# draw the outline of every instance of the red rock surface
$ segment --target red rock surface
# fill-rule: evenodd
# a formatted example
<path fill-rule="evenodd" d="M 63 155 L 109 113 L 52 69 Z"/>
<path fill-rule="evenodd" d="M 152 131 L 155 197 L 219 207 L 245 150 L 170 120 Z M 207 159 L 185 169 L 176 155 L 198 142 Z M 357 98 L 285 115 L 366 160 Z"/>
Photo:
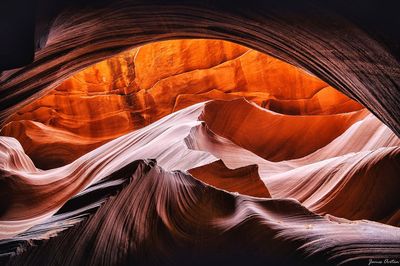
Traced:
<path fill-rule="evenodd" d="M 233 99 L 243 97 L 273 111 L 285 114 L 315 115 L 322 114 L 327 115 L 344 113 L 362 109 L 361 105 L 345 96 L 320 80 L 293 66 L 263 54 L 233 43 L 216 40 L 176 40 L 145 45 L 96 64 L 74 75 L 55 88 L 48 94 L 29 105 L 24 107 L 8 119 L 8 123 L 1 130 L 2 135 L 16 137 L 37 166 L 44 169 L 65 165 L 110 140 L 147 125 L 173 112 L 202 101 L 214 99 Z M 321 145 L 332 139 L 345 129 L 345 125 L 336 124 L 337 119 L 332 119 L 328 126 L 339 128 L 331 131 Z M 348 125 L 356 120 L 348 119 Z M 29 120 L 37 122 L 32 124 Z M 61 136 L 64 131 L 66 136 Z"/>
<path fill-rule="evenodd" d="M 291 263 L 313 253 L 308 259 L 320 263 L 332 260 L 331 251 L 355 246 L 357 251 L 336 252 L 338 262 L 349 257 L 359 260 L 366 256 L 390 256 L 400 248 L 397 243 L 400 233 L 398 228 L 366 220 L 374 220 L 398 226 L 398 201 L 394 193 L 399 184 L 399 139 L 389 130 L 370 115 L 351 126 L 333 142 L 303 158 L 278 162 L 268 161 L 233 143 L 231 136 L 222 137 L 204 128 L 208 122 L 198 120 L 214 104 L 223 110 L 233 102 L 239 110 L 259 108 L 241 99 L 231 102 L 219 101 L 194 105 L 172 114 L 142 129 L 126 134 L 99 147 L 66 166 L 45 171 L 37 169 L 14 138 L 1 137 L 2 196 L 9 204 L 1 206 L 0 235 L 3 240 L 24 231 L 18 238 L 22 240 L 47 238 L 49 234 L 62 234 L 35 248 L 31 248 L 10 260 L 16 264 L 27 261 L 37 264 L 45 264 L 57 257 L 72 263 L 124 263 L 131 260 L 146 262 L 146 246 L 152 246 L 152 262 L 187 262 L 183 255 L 190 251 L 195 260 L 210 263 L 211 255 L 223 245 L 225 252 L 237 254 L 238 247 L 235 243 L 241 243 L 243 254 L 255 256 L 265 263 L 277 260 Z M 71 197 L 82 197 L 91 191 L 101 191 L 126 181 L 130 183 L 101 207 L 91 204 L 73 208 L 65 213 L 55 214 Z M 348 154 L 336 141 L 344 145 L 359 141 L 359 135 L 365 126 L 370 130 L 368 140 Z M 120 249 L 118 257 L 108 244 L 110 239 L 119 246 L 128 241 L 130 249 Z M 393 190 L 379 195 L 381 188 L 373 185 L 379 178 L 385 188 Z M 155 158 L 158 163 L 133 163 L 140 158 Z M 109 184 L 103 182 L 110 174 L 118 178 Z M 92 256 L 78 252 L 87 246 Z M 249 119 L 242 123 L 256 127 Z M 87 214 L 86 208 L 100 208 Z M 187 171 L 204 182 L 183 173 Z M 67 247 L 76 251 L 61 253 Z M 272 199 L 265 199 L 266 188 Z M 258 175 L 254 171 L 254 163 L 258 166 Z M 189 250 L 181 250 L 182 242 Z M 260 196 L 264 199 L 245 196 Z M 298 240 L 291 243 L 293 236 Z M 208 184 L 224 190 L 217 190 Z M 331 213 L 345 217 L 338 218 Z M 81 216 L 90 217 L 85 221 Z M 352 221 L 347 219 L 364 219 Z"/>
<path fill-rule="evenodd" d="M 41 98 L 17 111 L 1 130 L 0 149 L 0 263 L 3 257 L 12 265 L 28 264 L 47 265 L 59 261 L 66 264 L 212 264 L 219 260 L 233 264 L 245 264 L 250 257 L 263 265 L 272 264 L 292 265 L 298 262 L 317 265 L 364 262 L 365 258 L 395 258 L 400 252 L 400 204 L 396 191 L 400 184 L 400 139 L 366 109 L 320 80 L 293 66 L 236 44 L 212 40 L 177 40 L 150 44 L 125 52 L 73 75 Z"/>
<path fill-rule="evenodd" d="M 238 99 L 227 103 L 223 102 L 215 102 L 207 103 L 207 107 L 202 115 L 200 119 L 204 120 L 212 131 L 221 136 L 230 138 L 236 144 L 270 161 L 280 161 L 304 157 L 309 154 L 326 145 L 342 133 L 355 122 L 365 117 L 369 112 L 365 110 L 340 114 L 304 116 L 296 116 L 280 114 L 261 108 L 253 104 L 245 103 L 243 99 Z"/>
<path fill-rule="evenodd" d="M 271 197 L 270 193 L 261 179 L 258 173 L 258 165 L 251 165 L 244 167 L 234 169 L 230 169 L 224 164 L 222 160 L 218 160 L 209 164 L 190 169 L 189 173 L 193 176 L 209 185 L 232 192 L 236 192 L 245 195 L 250 195 L 250 196 L 267 198 Z"/>

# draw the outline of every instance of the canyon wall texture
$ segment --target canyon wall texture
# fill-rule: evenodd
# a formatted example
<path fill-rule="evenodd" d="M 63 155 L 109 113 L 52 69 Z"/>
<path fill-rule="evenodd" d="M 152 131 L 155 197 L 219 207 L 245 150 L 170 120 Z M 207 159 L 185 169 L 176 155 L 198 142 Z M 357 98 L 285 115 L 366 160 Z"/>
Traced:
<path fill-rule="evenodd" d="M 400 184 L 397 174 L 400 170 L 400 139 L 372 115 L 368 114 L 352 125 L 332 142 L 302 158 L 275 162 L 263 158 L 235 143 L 237 136 L 226 133 L 222 137 L 210 130 L 213 124 L 201 119 L 211 112 L 226 113 L 232 103 L 243 117 L 253 111 L 271 112 L 241 98 L 230 101 L 214 101 L 196 104 L 169 115 L 143 128 L 114 139 L 77 159 L 69 165 L 44 171 L 36 168 L 19 143 L 14 138 L 2 137 L 2 194 L 5 203 L 1 210 L 0 229 L 2 258 L 14 254 L 8 262 L 12 264 L 28 263 L 46 265 L 56 261 L 71 265 L 83 263 L 105 264 L 136 263 L 144 265 L 231 262 L 234 266 L 245 263 L 304 264 L 352 264 L 367 263 L 366 257 L 396 259 L 400 250 L 399 203 L 396 191 Z M 259 138 L 259 122 L 242 118 L 250 139 Z M 35 247 L 28 244 L 35 238 L 39 244 Z M 141 161 L 141 158 L 155 158 L 150 161 Z M 282 129 L 275 128 L 277 136 Z"/>
<path fill-rule="evenodd" d="M 39 168 L 48 169 L 67 164 L 112 139 L 148 125 L 173 112 L 199 102 L 214 99 L 235 99 L 244 97 L 269 110 L 283 114 L 308 116 L 313 115 L 322 115 L 313 119 L 294 118 L 286 132 L 299 130 L 295 125 L 311 130 L 309 138 L 314 138 L 321 133 L 319 128 L 312 126 L 312 121 L 322 119 L 327 127 L 320 142 L 304 151 L 299 150 L 293 157 L 304 155 L 332 140 L 361 116 L 357 113 L 347 115 L 348 119 L 342 120 L 340 114 L 360 110 L 362 106 L 315 77 L 295 67 L 276 59 L 245 47 L 228 42 L 216 40 L 177 40 L 149 44 L 120 54 L 114 57 L 96 64 L 70 77 L 41 98 L 22 108 L 8 119 L 0 134 L 17 138 L 22 145 L 25 151 Z M 280 155 L 272 147 L 270 151 L 278 160 Z M 269 142 L 274 136 L 263 136 L 264 142 Z M 274 139 L 275 145 L 282 145 L 281 141 Z M 239 125 L 233 124 L 231 130 Z M 261 119 L 255 115 L 252 119 Z"/>
<path fill-rule="evenodd" d="M 115 265 L 125 264 L 160 265 L 367 265 L 371 259 L 396 263 L 400 260 L 400 200 L 398 196 L 400 164 L 399 62 L 386 46 L 350 21 L 320 3 L 310 2 L 287 9 L 278 1 L 230 1 L 228 6 L 215 2 L 153 1 L 103 1 L 94 7 L 63 9 L 49 24 L 48 33 L 32 62 L 20 68 L 2 72 L 0 76 L 0 264 L 17 265 L 76 265 L 80 264 Z"/>
<path fill-rule="evenodd" d="M 36 50 L 34 62 L 21 68 L 2 72 L 0 78 L 0 121 L 4 121 L 19 108 L 43 95 L 71 75 L 94 63 L 131 48 L 150 42 L 180 38 L 211 38 L 222 39 L 242 44 L 290 63 L 303 68 L 364 105 L 397 134 L 400 135 L 400 104 L 399 100 L 400 74 L 399 55 L 395 53 L 398 42 L 386 43 L 382 40 L 383 30 L 376 32 L 374 27 L 364 28 L 368 21 L 376 20 L 376 25 L 384 23 L 368 13 L 367 19 L 358 21 L 357 12 L 350 12 L 352 5 L 345 3 L 336 5 L 332 3 L 304 1 L 289 4 L 285 1 L 229 1 L 207 2 L 200 0 L 183 1 L 177 0 L 160 3 L 156 1 L 121 0 L 117 1 L 104 0 L 94 5 L 61 4 L 53 16 L 45 14 L 37 20 L 45 25 L 44 31 L 38 31 L 37 39 L 43 42 Z M 392 12 L 388 3 L 387 12 Z"/>

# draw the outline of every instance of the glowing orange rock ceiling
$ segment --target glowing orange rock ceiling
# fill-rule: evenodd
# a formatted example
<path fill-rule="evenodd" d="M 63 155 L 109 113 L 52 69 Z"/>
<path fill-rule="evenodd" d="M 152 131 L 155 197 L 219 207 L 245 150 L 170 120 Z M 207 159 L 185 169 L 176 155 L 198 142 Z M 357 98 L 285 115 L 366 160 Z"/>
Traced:
<path fill-rule="evenodd" d="M 346 113 L 363 109 L 361 105 L 345 96 L 320 80 L 295 67 L 266 55 L 233 43 L 216 40 L 174 40 L 145 45 L 96 64 L 70 77 L 55 88 L 48 94 L 20 110 L 8 120 L 8 124 L 2 130 L 0 134 L 17 138 L 38 167 L 46 169 L 67 164 L 112 139 L 148 125 L 169 114 L 198 102 L 213 99 L 232 99 L 243 97 L 254 102 L 263 107 L 282 114 L 301 115 L 306 117 L 293 118 L 285 132 L 290 135 L 301 127 L 308 132 L 307 138 L 312 139 L 322 132 L 317 123 L 324 123 L 325 127 L 323 137 L 312 146 L 298 150 L 288 158 L 302 156 L 322 146 L 332 140 L 358 119 L 365 115 L 365 112 Z M 279 160 L 281 156 L 272 149 L 268 152 L 272 154 Z M 279 146 L 288 137 L 282 135 L 282 141 L 273 141 Z M 263 138 L 265 142 L 269 142 L 273 136 Z M 232 124 L 231 130 L 235 130 L 238 125 Z M 319 117 L 306 118 L 310 115 L 319 115 Z M 282 150 L 282 154 L 294 152 Z M 297 142 L 304 142 L 297 137 Z M 292 145 L 289 140 L 286 145 Z"/>
<path fill-rule="evenodd" d="M 89 67 L 65 80 L 45 95 L 11 115 L 1 130 L 0 145 L 1 184 L 0 189 L 0 255 L 16 255 L 9 260 L 16 265 L 27 261 L 41 266 L 61 257 L 71 264 L 121 264 L 134 261 L 144 264 L 174 263 L 176 259 L 186 261 L 187 247 L 195 257 L 206 258 L 222 247 L 230 256 L 239 250 L 270 262 L 276 259 L 289 265 L 300 258 L 311 257 L 311 262 L 328 262 L 337 256 L 388 256 L 398 250 L 396 244 L 400 238 L 400 214 L 397 190 L 400 185 L 400 139 L 363 106 L 307 72 L 272 57 L 230 42 L 198 39 L 157 42 L 132 49 Z M 51 238 L 36 248 L 16 250 L 30 241 Z M 351 247 L 350 253 L 341 253 L 342 247 Z M 91 256 L 83 255 L 82 250 L 90 250 Z"/>

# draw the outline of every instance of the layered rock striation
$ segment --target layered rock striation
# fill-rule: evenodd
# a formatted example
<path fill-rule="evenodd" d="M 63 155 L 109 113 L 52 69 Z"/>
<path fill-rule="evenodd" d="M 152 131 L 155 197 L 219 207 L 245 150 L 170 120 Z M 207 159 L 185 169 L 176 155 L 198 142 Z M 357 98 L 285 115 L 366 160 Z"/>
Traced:
<path fill-rule="evenodd" d="M 325 122 L 327 126 L 342 128 L 341 133 L 347 125 L 339 125 L 337 120 L 328 118 L 329 115 L 344 113 L 361 110 L 362 106 L 334 89 L 315 77 L 293 66 L 266 55 L 233 43 L 217 40 L 176 40 L 150 44 L 128 51 L 94 65 L 70 77 L 41 98 L 22 108 L 8 119 L 6 124 L 1 130 L 2 135 L 16 137 L 37 166 L 43 169 L 49 169 L 70 163 L 79 157 L 112 139 L 150 124 L 171 113 L 196 103 L 213 99 L 235 99 L 243 97 L 256 103 L 263 108 L 286 115 L 325 115 L 331 122 Z M 325 129 L 327 134 L 325 143 L 337 136 L 336 130 Z M 356 120 L 349 118 L 346 123 L 350 124 Z M 303 123 L 305 128 L 311 126 Z"/>
<path fill-rule="evenodd" d="M 400 140 L 393 131 L 361 105 L 314 76 L 292 65 L 242 46 L 224 41 L 197 39 L 153 43 L 131 49 L 93 65 L 69 77 L 9 116 L 1 129 L 0 144 L 0 263 L 47 265 L 59 264 L 70 265 L 84 264 L 199 265 L 221 263 L 267 265 L 347 265 L 368 264 L 369 258 L 397 261 L 400 250 L 400 202 L 396 192 L 400 184 Z"/>

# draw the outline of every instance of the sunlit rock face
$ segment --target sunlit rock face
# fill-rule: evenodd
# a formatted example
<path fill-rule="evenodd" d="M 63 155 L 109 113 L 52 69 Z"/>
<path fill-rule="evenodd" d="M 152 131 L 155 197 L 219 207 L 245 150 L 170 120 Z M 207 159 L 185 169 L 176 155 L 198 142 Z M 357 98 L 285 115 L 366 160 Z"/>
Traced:
<path fill-rule="evenodd" d="M 400 203 L 397 190 L 400 186 L 400 139 L 385 125 L 361 105 L 305 71 L 269 56 L 233 43 L 217 40 L 174 40 L 149 44 L 126 51 L 72 75 L 44 96 L 23 107 L 10 117 L 0 133 L 0 263 L 42 265 L 60 264 L 73 265 L 120 265 L 129 264 L 152 265 L 213 265 L 222 261 L 231 265 L 305 265 L 368 264 L 368 258 L 396 259 L 400 251 Z"/>
<path fill-rule="evenodd" d="M 2 129 L 1 135 L 16 137 L 37 166 L 43 169 L 47 169 L 67 164 L 112 139 L 148 125 L 171 113 L 199 102 L 214 99 L 222 99 L 229 100 L 244 97 L 262 107 L 278 113 L 290 115 L 325 115 L 321 118 L 327 127 L 324 131 L 325 137 L 308 149 L 296 153 L 294 157 L 306 154 L 322 146 L 340 134 L 363 114 L 345 114 L 347 118 L 341 121 L 340 114 L 359 110 L 363 107 L 320 80 L 293 66 L 266 55 L 233 43 L 216 40 L 176 40 L 149 44 L 123 53 L 94 65 L 70 77 L 45 96 L 26 106 L 8 119 L 8 124 Z M 304 128 L 311 131 L 311 139 L 320 132 L 320 127 L 300 122 L 304 118 L 293 119 Z M 290 134 L 295 128 L 288 128 L 286 132 Z M 326 115 L 336 115 L 336 118 L 331 118 Z M 319 120 L 313 118 L 305 121 Z M 276 145 L 283 144 L 277 140 Z M 274 155 L 278 160 L 280 155 Z M 265 142 L 271 139 L 265 138 Z"/>

